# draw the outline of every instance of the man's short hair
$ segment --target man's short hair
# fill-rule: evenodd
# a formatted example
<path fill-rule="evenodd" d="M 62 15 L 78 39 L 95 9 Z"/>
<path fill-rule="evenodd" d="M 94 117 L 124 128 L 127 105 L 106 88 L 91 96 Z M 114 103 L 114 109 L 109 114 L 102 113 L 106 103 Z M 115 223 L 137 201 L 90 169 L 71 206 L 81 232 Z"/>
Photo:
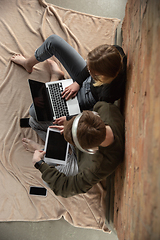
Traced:
<path fill-rule="evenodd" d="M 106 128 L 104 123 L 98 115 L 96 115 L 91 111 L 83 111 L 83 113 L 79 121 L 77 129 L 77 136 L 79 143 L 80 144 L 82 148 L 87 149 L 97 147 L 105 140 L 106 134 Z M 67 141 L 73 145 L 74 145 L 74 142 L 72 136 L 72 125 L 75 118 L 74 116 L 71 120 L 65 122 L 64 127 L 64 137 L 66 140 Z"/>

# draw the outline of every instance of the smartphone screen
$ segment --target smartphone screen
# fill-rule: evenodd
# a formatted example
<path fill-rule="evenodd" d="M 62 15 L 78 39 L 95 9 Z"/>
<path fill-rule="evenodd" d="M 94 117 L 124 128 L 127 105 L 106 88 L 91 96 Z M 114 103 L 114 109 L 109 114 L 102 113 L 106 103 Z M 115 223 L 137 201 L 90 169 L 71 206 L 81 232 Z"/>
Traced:
<path fill-rule="evenodd" d="M 42 187 L 32 187 L 34 186 L 30 187 L 30 191 L 29 194 L 32 195 L 46 196 L 47 194 L 47 189 Z"/>
<path fill-rule="evenodd" d="M 20 126 L 21 128 L 25 128 L 30 127 L 29 122 L 29 118 L 21 118 L 20 121 Z"/>

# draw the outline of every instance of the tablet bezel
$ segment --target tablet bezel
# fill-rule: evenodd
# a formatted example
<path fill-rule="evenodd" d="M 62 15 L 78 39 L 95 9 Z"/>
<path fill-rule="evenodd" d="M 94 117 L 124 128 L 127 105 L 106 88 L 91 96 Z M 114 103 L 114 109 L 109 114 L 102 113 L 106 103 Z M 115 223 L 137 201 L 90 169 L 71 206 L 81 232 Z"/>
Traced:
<path fill-rule="evenodd" d="M 47 164 L 51 165 L 55 165 L 59 164 L 62 165 L 66 165 L 67 161 L 68 152 L 69 148 L 69 144 L 67 141 L 66 152 L 65 159 L 64 161 L 62 160 L 51 158 L 46 157 L 46 155 L 44 156 L 44 160 Z M 59 130 L 48 127 L 47 132 L 46 138 L 44 151 L 46 152 L 48 143 L 49 135 L 51 131 L 54 132 L 59 132 L 57 133 L 61 134 Z"/>

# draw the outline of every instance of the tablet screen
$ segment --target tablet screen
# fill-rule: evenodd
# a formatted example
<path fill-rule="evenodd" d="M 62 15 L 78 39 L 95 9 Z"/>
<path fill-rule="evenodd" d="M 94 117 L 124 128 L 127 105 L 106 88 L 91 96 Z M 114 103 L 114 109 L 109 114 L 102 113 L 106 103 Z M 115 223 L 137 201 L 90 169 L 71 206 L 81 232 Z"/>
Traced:
<path fill-rule="evenodd" d="M 56 159 L 58 160 L 65 161 L 66 154 L 67 148 L 67 143 L 64 138 L 63 135 L 56 131 L 51 130 L 48 132 L 48 136 L 46 149 L 46 153 L 45 157 L 48 158 Z"/>

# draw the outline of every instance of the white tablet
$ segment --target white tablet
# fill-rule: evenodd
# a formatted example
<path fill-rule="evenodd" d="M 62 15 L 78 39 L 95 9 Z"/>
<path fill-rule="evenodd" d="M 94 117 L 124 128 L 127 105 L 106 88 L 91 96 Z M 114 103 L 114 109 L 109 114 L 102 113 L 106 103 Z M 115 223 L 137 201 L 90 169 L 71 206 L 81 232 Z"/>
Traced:
<path fill-rule="evenodd" d="M 59 130 L 51 128 L 48 128 L 47 131 L 45 146 L 44 152 L 45 151 L 46 153 L 44 159 L 45 162 L 50 165 L 61 164 L 65 165 L 67 161 L 68 152 L 69 148 L 69 144 L 64 138 L 63 134 L 61 134 Z"/>

